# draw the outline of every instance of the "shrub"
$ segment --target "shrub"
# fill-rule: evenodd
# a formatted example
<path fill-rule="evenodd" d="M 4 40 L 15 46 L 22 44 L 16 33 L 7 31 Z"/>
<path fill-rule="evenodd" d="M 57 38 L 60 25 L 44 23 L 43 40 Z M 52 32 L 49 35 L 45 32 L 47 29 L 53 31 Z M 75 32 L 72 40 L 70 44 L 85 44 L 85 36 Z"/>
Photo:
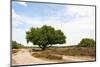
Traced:
<path fill-rule="evenodd" d="M 17 41 L 12 41 L 12 49 L 17 49 L 25 47 L 23 45 L 16 42 Z"/>
<path fill-rule="evenodd" d="M 96 43 L 93 39 L 85 38 L 84 39 L 83 38 L 77 46 L 80 47 L 95 47 L 96 45 Z"/>

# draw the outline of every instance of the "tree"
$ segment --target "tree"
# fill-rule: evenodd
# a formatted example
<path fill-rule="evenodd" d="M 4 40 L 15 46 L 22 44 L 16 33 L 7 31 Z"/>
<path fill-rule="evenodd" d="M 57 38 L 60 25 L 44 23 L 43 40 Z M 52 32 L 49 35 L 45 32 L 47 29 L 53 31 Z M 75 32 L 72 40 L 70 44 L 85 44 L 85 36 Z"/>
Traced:
<path fill-rule="evenodd" d="M 85 39 L 82 39 L 78 45 L 78 47 L 95 47 L 96 46 L 96 42 L 92 39 L 88 38 L 83 38 Z"/>
<path fill-rule="evenodd" d="M 43 26 L 40 28 L 31 28 L 29 32 L 28 30 L 26 33 L 26 37 L 27 43 L 30 42 L 34 44 L 32 45 L 37 45 L 43 50 L 44 50 L 49 47 L 55 44 L 62 44 L 66 42 L 65 39 L 66 38 L 64 34 L 61 30 L 55 30 L 53 27 L 44 25 L 45 26 Z"/>
<path fill-rule="evenodd" d="M 15 41 L 12 41 L 12 49 L 18 49 L 24 47 L 24 45 L 20 44 Z"/>

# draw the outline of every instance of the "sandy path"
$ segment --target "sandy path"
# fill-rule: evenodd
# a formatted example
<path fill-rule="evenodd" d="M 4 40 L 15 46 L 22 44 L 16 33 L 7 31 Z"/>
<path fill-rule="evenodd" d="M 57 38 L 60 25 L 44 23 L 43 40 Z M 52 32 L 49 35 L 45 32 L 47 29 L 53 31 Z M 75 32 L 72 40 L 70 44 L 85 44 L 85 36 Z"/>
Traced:
<path fill-rule="evenodd" d="M 48 63 L 54 63 L 52 62 L 48 61 L 50 62 L 43 60 L 39 59 L 32 56 L 31 55 L 27 50 L 21 49 L 23 50 L 21 50 L 16 54 L 14 55 L 12 59 L 16 62 L 12 64 L 15 65 L 17 65 L 15 64 L 20 65 L 33 64 L 40 64 L 43 63 L 41 64 Z"/>
<path fill-rule="evenodd" d="M 96 59 L 94 58 L 85 56 L 81 57 L 83 56 L 79 57 L 81 56 L 63 56 L 63 59 L 67 62 L 73 62 L 77 61 L 75 62 L 80 61 L 94 61 Z"/>
<path fill-rule="evenodd" d="M 63 56 L 63 60 L 56 61 L 50 60 L 46 60 L 33 57 L 28 50 L 22 49 L 14 55 L 13 56 L 12 60 L 13 58 L 13 65 L 20 65 L 33 64 L 39 64 L 52 63 L 64 62 L 68 62 L 81 61 L 87 61 L 96 60 L 94 58 L 86 57 L 82 57 L 68 56 Z"/>

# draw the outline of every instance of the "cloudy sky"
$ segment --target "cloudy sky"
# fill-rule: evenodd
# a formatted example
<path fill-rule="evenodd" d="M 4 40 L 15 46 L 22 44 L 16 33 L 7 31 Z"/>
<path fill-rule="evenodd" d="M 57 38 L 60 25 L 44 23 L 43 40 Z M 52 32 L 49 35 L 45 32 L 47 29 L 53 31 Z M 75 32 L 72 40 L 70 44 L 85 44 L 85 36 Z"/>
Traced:
<path fill-rule="evenodd" d="M 61 29 L 63 31 L 67 38 L 66 39 L 66 44 L 64 44 L 64 46 L 71 45 L 75 45 L 80 42 L 81 39 L 84 38 L 91 38 L 95 39 L 95 7 L 87 6 L 71 5 L 66 5 L 54 4 L 38 3 L 23 2 L 19 2 L 13 1 L 12 4 L 12 40 L 17 41 L 19 43 L 21 43 L 28 46 L 28 45 L 32 45 L 31 43 L 27 44 L 26 41 L 25 36 L 26 38 L 26 34 L 25 32 L 29 30 L 32 27 L 40 27 L 44 25 L 49 25 L 55 28 L 56 29 Z"/>

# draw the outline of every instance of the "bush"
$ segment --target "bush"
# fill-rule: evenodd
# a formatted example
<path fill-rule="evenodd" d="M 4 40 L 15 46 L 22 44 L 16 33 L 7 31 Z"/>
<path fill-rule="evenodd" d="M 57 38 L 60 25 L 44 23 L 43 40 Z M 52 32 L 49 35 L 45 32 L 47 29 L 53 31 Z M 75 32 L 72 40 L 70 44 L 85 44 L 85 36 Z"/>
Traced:
<path fill-rule="evenodd" d="M 79 47 L 95 47 L 96 45 L 96 43 L 93 39 L 85 38 L 81 40 L 80 43 L 76 46 Z"/>
<path fill-rule="evenodd" d="M 25 47 L 23 45 L 16 42 L 17 41 L 12 41 L 12 49 L 17 49 Z"/>

